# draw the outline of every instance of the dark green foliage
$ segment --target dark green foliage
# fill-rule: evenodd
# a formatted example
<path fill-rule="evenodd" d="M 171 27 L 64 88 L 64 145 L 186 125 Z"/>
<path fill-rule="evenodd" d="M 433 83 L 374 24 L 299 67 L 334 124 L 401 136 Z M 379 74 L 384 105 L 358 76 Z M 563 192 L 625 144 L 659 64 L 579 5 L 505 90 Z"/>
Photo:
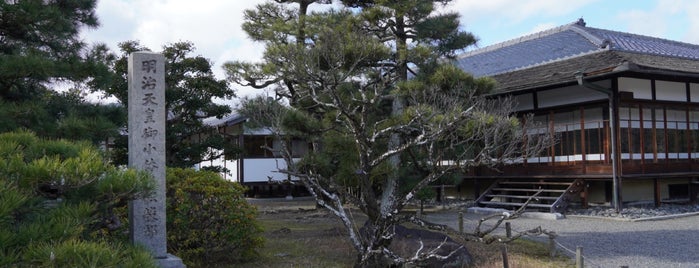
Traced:
<path fill-rule="evenodd" d="M 216 128 L 203 124 L 202 119 L 213 117 L 221 118 L 231 112 L 230 106 L 214 103 L 213 99 L 229 99 L 235 96 L 234 90 L 228 87 L 227 81 L 216 79 L 211 68 L 211 62 L 204 57 L 191 55 L 195 50 L 194 45 L 188 41 L 164 45 L 162 53 L 166 59 L 165 69 L 166 89 L 166 109 L 168 113 L 168 119 L 166 125 L 166 146 L 167 164 L 171 167 L 190 167 L 198 163 L 223 156 L 229 159 L 234 158 L 238 150 L 229 139 L 219 135 L 208 135 L 217 132 Z M 128 105 L 128 85 L 127 81 L 128 65 L 128 55 L 133 52 L 151 50 L 134 41 L 120 42 L 120 47 L 122 54 L 118 57 L 104 54 L 100 58 L 113 59 L 110 64 L 114 75 L 104 93 L 115 97 L 124 105 Z M 120 137 L 115 143 L 115 147 L 113 159 L 115 163 L 126 164 L 126 137 Z"/>
<path fill-rule="evenodd" d="M 451 57 L 455 56 L 454 51 L 460 50 L 471 45 L 476 43 L 477 39 L 472 33 L 460 31 L 459 28 L 459 15 L 455 13 L 449 13 L 438 16 L 430 17 L 418 22 L 415 26 L 415 29 L 417 33 L 417 40 L 433 45 L 437 55 Z"/>
<path fill-rule="evenodd" d="M 334 136 L 327 135 L 323 141 L 323 145 L 326 149 L 321 151 L 311 152 L 299 162 L 299 169 L 305 172 L 317 172 L 322 176 L 328 178 L 332 178 L 337 184 L 349 187 L 357 187 L 357 168 L 356 164 L 357 160 L 356 147 L 349 136 L 332 135 Z"/>
<path fill-rule="evenodd" d="M 77 267 L 102 267 L 117 264 L 127 267 L 154 267 L 146 251 L 123 245 L 119 234 L 114 232 L 124 220 L 116 218 L 114 210 L 125 206 L 127 200 L 145 196 L 154 186 L 152 179 L 144 173 L 116 168 L 107 164 L 100 151 L 86 143 L 74 143 L 58 140 L 43 140 L 29 132 L 0 133 L 0 266 Z"/>
<path fill-rule="evenodd" d="M 48 137 L 75 140 L 88 140 L 95 144 L 106 142 L 109 139 L 120 135 L 119 129 L 126 124 L 127 116 L 125 107 L 117 104 L 108 104 L 104 105 L 89 103 L 75 93 L 58 94 L 49 99 L 45 105 L 48 112 L 56 117 L 57 123 L 56 132 L 43 135 Z"/>
<path fill-rule="evenodd" d="M 472 33 L 462 30 L 460 26 L 460 14 L 448 12 L 440 12 L 436 14 L 437 6 L 441 4 L 447 4 L 453 0 L 421 0 L 401 1 L 379 0 L 342 0 L 343 5 L 358 8 L 360 17 L 365 23 L 364 29 L 369 33 L 387 42 L 395 42 L 394 54 L 389 61 L 394 62 L 397 66 L 391 71 L 396 73 L 396 77 L 400 81 L 407 80 L 409 72 L 416 74 L 418 70 L 411 70 L 411 65 L 419 67 L 421 73 L 425 72 L 424 68 L 429 65 L 434 65 L 440 60 L 453 57 L 460 51 L 476 43 L 477 39 Z"/>
<path fill-rule="evenodd" d="M 33 99 L 44 93 L 46 89 L 43 83 L 55 79 L 67 79 L 73 81 L 82 81 L 91 76 L 91 70 L 99 63 L 90 62 L 83 57 L 82 53 L 85 46 L 80 40 L 79 31 L 81 27 L 96 27 L 98 23 L 94 11 L 96 0 L 36 1 L 32 0 L 0 1 L 0 99 L 13 101 Z"/>
<path fill-rule="evenodd" d="M 300 161 L 287 161 L 286 172 L 299 178 L 316 198 L 319 205 L 331 210 L 346 222 L 352 217 L 345 214 L 343 202 L 350 202 L 367 215 L 368 219 L 361 234 L 350 224 L 346 224 L 349 237 L 359 254 L 357 267 L 391 267 L 419 261 L 397 258 L 389 249 L 395 226 L 405 219 L 398 214 L 413 198 L 426 199 L 435 194 L 426 188 L 440 179 L 447 180 L 464 168 L 477 165 L 492 165 L 521 147 L 515 136 L 519 129 L 508 105 L 499 105 L 482 97 L 494 86 L 492 80 L 474 78 L 446 61 L 460 50 L 474 44 L 477 38 L 459 28 L 459 14 L 439 12 L 437 5 L 452 2 L 448 0 L 348 0 L 340 1 L 346 8 L 321 12 L 309 12 L 308 7 L 317 1 L 271 1 L 247 12 L 243 29 L 255 40 L 264 42 L 266 50 L 261 63 L 230 62 L 224 65 L 229 79 L 237 83 L 254 87 L 273 86 L 277 98 L 285 98 L 290 107 L 271 121 L 269 113 L 255 113 L 255 109 L 245 109 L 244 113 L 254 121 L 270 124 L 280 137 L 301 135 L 312 144 L 311 151 Z M 272 109 L 280 104 L 268 104 Z"/>
<path fill-rule="evenodd" d="M 29 129 L 41 137 L 52 138 L 60 138 L 74 140 L 87 140 L 97 144 L 118 135 L 120 126 L 126 124 L 126 112 L 123 107 L 116 105 L 101 105 L 89 103 L 71 93 L 63 93 L 47 92 L 39 98 L 34 100 L 15 101 L 11 102 L 0 100 L 0 116 L 4 117 L 0 125 L 0 132 L 6 132 L 21 129 Z"/>
<path fill-rule="evenodd" d="M 108 243 L 104 241 L 67 240 L 56 244 L 36 243 L 26 250 L 24 262 L 34 267 L 131 267 L 135 268 L 140 267 L 157 267 L 153 262 L 151 255 L 144 249 L 118 243 Z"/>
<path fill-rule="evenodd" d="M 96 27 L 98 23 L 94 12 L 96 0 L 36 1 L 32 0 L 0 1 L 0 116 L 4 119 L 0 123 L 0 132 L 29 129 L 41 137 L 89 140 L 95 143 L 101 142 L 118 134 L 118 128 L 123 125 L 126 119 L 123 108 L 115 106 L 104 106 L 87 103 L 82 92 L 85 86 L 101 89 L 112 78 L 108 71 L 105 51 L 106 46 L 98 45 L 90 49 L 80 40 L 79 31 L 86 27 Z M 55 89 L 59 89 L 65 93 L 58 93 Z"/>
<path fill-rule="evenodd" d="M 245 189 L 237 183 L 225 180 L 216 173 L 208 171 L 197 171 L 189 169 L 169 168 L 167 172 L 167 210 L 168 250 L 183 259 L 188 266 L 204 266 L 208 263 L 216 263 L 242 261 L 254 257 L 258 248 L 262 247 L 263 241 L 261 234 L 262 230 L 256 219 L 256 208 L 246 202 L 243 195 Z"/>

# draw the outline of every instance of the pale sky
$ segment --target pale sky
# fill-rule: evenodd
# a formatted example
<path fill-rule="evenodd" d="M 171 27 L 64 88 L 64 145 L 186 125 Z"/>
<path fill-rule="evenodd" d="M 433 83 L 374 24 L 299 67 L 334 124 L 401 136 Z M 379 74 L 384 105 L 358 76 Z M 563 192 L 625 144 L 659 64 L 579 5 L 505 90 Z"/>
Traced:
<path fill-rule="evenodd" d="M 640 34 L 690 43 L 699 44 L 699 1 L 693 0 L 474 0 L 455 0 L 445 9 L 460 12 L 463 30 L 473 32 L 480 40 L 477 47 L 482 47 L 573 22 L 582 17 L 590 27 Z M 128 40 L 138 40 L 143 45 L 159 52 L 164 44 L 181 41 L 192 41 L 196 48 L 196 54 L 206 57 L 215 63 L 214 71 L 219 78 L 224 78 L 220 64 L 233 60 L 258 61 L 264 48 L 262 44 L 252 42 L 241 29 L 244 10 L 253 8 L 264 0 L 121 0 L 98 0 L 97 15 L 101 24 L 100 28 L 83 30 L 84 39 L 90 43 L 105 43 L 117 52 L 116 43 Z M 233 85 L 239 95 L 249 95 L 260 91 Z"/>

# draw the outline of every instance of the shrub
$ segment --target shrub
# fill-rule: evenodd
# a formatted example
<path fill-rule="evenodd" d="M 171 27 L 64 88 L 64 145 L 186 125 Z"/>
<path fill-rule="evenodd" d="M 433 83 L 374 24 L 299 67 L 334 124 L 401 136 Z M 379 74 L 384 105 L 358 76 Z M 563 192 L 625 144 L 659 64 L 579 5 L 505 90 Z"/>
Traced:
<path fill-rule="evenodd" d="M 169 168 L 167 172 L 167 233 L 168 251 L 180 257 L 189 265 L 195 266 L 214 263 L 242 261 L 252 258 L 256 255 L 256 250 L 263 245 L 262 230 L 256 219 L 256 208 L 248 203 L 243 197 L 244 189 L 240 184 L 225 180 L 216 173 L 209 171 L 197 171 L 189 169 Z"/>
<path fill-rule="evenodd" d="M 145 249 L 113 242 L 109 243 L 101 241 L 67 240 L 55 244 L 37 243 L 29 247 L 24 255 L 24 262 L 34 267 L 135 267 L 154 267 L 152 256 Z"/>
<path fill-rule="evenodd" d="M 118 168 L 107 164 L 99 150 L 86 143 L 75 143 L 66 141 L 42 140 L 29 132 L 0 133 L 0 267 L 99 267 L 112 266 L 116 263 L 123 267 L 154 267 L 154 263 L 147 251 L 127 244 L 106 227 L 104 219 L 113 218 L 113 209 L 124 205 L 123 201 L 145 195 L 153 188 L 153 180 L 144 173 Z"/>

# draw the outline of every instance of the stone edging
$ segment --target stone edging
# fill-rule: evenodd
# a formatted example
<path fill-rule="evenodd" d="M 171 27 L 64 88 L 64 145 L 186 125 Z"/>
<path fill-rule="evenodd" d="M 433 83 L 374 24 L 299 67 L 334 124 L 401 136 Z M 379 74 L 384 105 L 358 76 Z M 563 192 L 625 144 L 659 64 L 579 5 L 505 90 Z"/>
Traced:
<path fill-rule="evenodd" d="M 677 214 L 631 219 L 632 218 L 612 217 L 582 215 L 563 215 L 559 213 L 531 212 L 525 212 L 521 217 L 530 218 L 534 218 L 552 220 L 558 220 L 566 218 L 592 219 L 628 222 L 656 221 L 663 220 L 685 217 L 695 216 L 699 215 L 699 212 L 693 212 Z M 512 211 L 501 209 L 496 209 L 475 207 L 467 208 L 467 213 L 482 214 L 489 214 L 512 213 Z"/>
<path fill-rule="evenodd" d="M 628 218 L 614 217 L 592 216 L 586 215 L 566 215 L 567 218 L 596 219 L 601 220 L 607 220 L 627 222 L 632 222 L 655 221 L 671 219 L 694 216 L 699 215 L 699 212 L 690 212 L 688 213 L 676 214 L 651 217 L 639 218 L 632 219 Z"/>

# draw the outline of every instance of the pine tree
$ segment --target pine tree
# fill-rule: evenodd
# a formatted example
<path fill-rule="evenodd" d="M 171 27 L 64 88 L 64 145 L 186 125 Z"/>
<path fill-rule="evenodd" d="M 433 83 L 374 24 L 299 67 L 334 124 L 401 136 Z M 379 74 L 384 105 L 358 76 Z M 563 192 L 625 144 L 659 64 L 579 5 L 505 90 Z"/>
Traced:
<path fill-rule="evenodd" d="M 265 43 L 266 49 L 262 63 L 231 62 L 224 65 L 230 80 L 245 85 L 273 87 L 279 98 L 287 98 L 290 108 L 259 100 L 244 102 L 240 110 L 261 125 L 277 124 L 270 129 L 277 129 L 281 139 L 287 136 L 303 137 L 312 143 L 312 151 L 300 161 L 293 161 L 291 148 L 281 146 L 288 168 L 282 171 L 298 178 L 316 198 L 318 204 L 330 210 L 341 219 L 358 254 L 358 266 L 381 267 L 420 262 L 436 254 L 398 256 L 390 247 L 396 225 L 417 219 L 400 214 L 404 207 L 430 183 L 455 174 L 475 165 L 494 165 L 522 154 L 522 124 L 511 116 L 512 103 L 487 100 L 481 95 L 494 87 L 492 80 L 474 78 L 447 62 L 455 51 L 473 43 L 475 39 L 472 35 L 458 30 L 458 16 L 453 14 L 434 15 L 436 1 L 343 1 L 351 9 L 331 10 L 306 14 L 309 1 L 300 1 L 297 8 L 282 4 L 266 3 L 246 12 L 244 28 L 253 39 Z M 368 216 L 367 223 L 354 223 L 344 207 L 346 202 L 353 204 Z"/>
<path fill-rule="evenodd" d="M 106 47 L 100 44 L 89 50 L 79 37 L 79 30 L 98 26 L 95 10 L 96 1 L 88 0 L 47 1 L 18 0 L 0 2 L 0 115 L 5 119 L 0 124 L 0 132 L 10 131 L 22 128 L 33 130 L 38 136 L 90 140 L 98 144 L 118 134 L 118 130 L 125 120 L 124 114 L 119 107 L 91 104 L 86 101 L 81 90 L 82 84 L 101 88 L 110 77 L 102 58 L 96 57 Z M 67 92 L 59 93 L 53 90 L 61 82 L 72 85 Z"/>
<path fill-rule="evenodd" d="M 85 44 L 79 39 L 79 31 L 84 27 L 98 27 L 98 22 L 94 10 L 97 2 L 93 0 L 39 1 L 24 0 L 0 2 L 0 97 L 5 100 L 12 101 L 30 99 L 42 94 L 46 89 L 45 83 L 64 79 L 75 81 L 87 79 L 96 63 L 87 61 L 84 55 Z"/>
<path fill-rule="evenodd" d="M 156 267 L 149 253 L 144 249 L 129 245 L 124 234 L 127 227 L 125 213 L 118 213 L 125 208 L 127 200 L 146 197 L 155 186 L 149 174 L 114 167 L 106 162 L 100 150 L 86 143 L 76 143 L 63 140 L 43 140 L 29 132 L 9 132 L 0 134 L 0 203 L 0 266 L 5 267 L 113 267 L 121 265 L 131 267 Z"/>
<path fill-rule="evenodd" d="M 168 114 L 166 125 L 166 147 L 167 163 L 169 167 L 180 167 L 187 168 L 204 161 L 220 158 L 225 153 L 227 158 L 234 157 L 238 150 L 228 138 L 217 134 L 216 128 L 204 124 L 202 119 L 212 117 L 220 118 L 231 112 L 230 107 L 224 104 L 218 104 L 212 101 L 216 98 L 223 99 L 229 99 L 235 96 L 235 92 L 228 85 L 227 81 L 217 79 L 211 70 L 212 65 L 210 61 L 203 57 L 190 55 L 196 50 L 191 42 L 178 42 L 165 45 L 162 52 L 166 59 L 166 110 Z M 119 57 L 102 57 L 116 59 L 110 63 L 114 76 L 109 87 L 105 89 L 106 94 L 116 97 L 124 107 L 128 104 L 127 83 L 128 63 L 128 55 L 133 52 L 151 50 L 134 41 L 120 42 L 121 53 Z M 126 163 L 126 147 L 125 136 L 116 141 L 118 145 L 116 159 L 118 163 Z"/>

